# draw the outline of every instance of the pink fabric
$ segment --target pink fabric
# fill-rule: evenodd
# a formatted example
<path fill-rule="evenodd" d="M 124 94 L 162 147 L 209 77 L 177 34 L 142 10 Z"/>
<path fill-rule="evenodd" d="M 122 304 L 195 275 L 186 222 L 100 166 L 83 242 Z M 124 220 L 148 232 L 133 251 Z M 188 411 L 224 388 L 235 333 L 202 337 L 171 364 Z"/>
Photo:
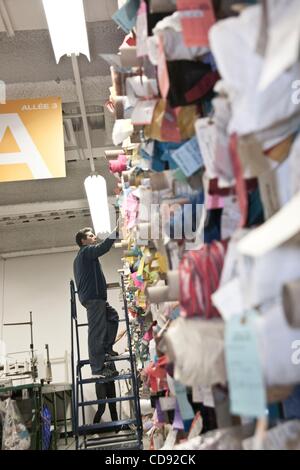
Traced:
<path fill-rule="evenodd" d="M 136 272 L 131 274 L 131 278 L 132 278 L 134 282 L 134 286 L 139 288 L 143 287 L 144 283 L 143 281 L 139 280 L 137 276 L 138 276 Z"/>
<path fill-rule="evenodd" d="M 126 170 L 127 168 L 127 159 L 126 155 L 122 154 L 121 153 L 118 157 L 118 159 L 109 161 L 109 168 L 112 173 L 121 173 L 121 172 Z"/>
<path fill-rule="evenodd" d="M 125 213 L 125 226 L 129 229 L 133 228 L 136 222 L 137 214 L 138 213 L 139 201 L 131 192 L 124 200 L 123 205 L 123 209 Z"/>
<path fill-rule="evenodd" d="M 144 340 L 150 342 L 153 338 L 153 332 L 151 327 L 144 335 L 143 338 Z"/>

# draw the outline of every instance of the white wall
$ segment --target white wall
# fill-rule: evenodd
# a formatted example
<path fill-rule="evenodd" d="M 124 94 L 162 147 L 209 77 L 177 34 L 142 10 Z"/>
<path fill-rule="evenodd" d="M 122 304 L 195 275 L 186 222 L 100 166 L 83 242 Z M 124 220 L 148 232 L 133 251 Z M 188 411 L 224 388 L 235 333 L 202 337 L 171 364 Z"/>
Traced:
<path fill-rule="evenodd" d="M 19 351 L 29 350 L 30 340 L 30 331 L 29 326 L 3 326 L 4 323 L 29 321 L 29 311 L 33 312 L 33 325 L 34 345 L 37 355 L 45 357 L 45 344 L 48 343 L 51 358 L 64 356 L 66 349 L 70 355 L 71 348 L 70 321 L 70 304 L 69 283 L 72 276 L 73 262 L 76 252 L 61 253 L 12 258 L 0 262 L 0 302 L 1 338 L 6 344 L 7 353 Z M 119 275 L 117 271 L 121 266 L 121 251 L 113 248 L 110 252 L 101 258 L 102 267 L 108 283 L 119 281 Z M 108 292 L 110 305 L 115 306 L 121 318 L 124 314 L 121 306 L 119 289 L 113 289 Z M 64 366 L 52 365 L 53 382 L 65 382 Z M 87 358 L 87 331 L 84 327 L 81 334 L 81 358 Z M 86 323 L 86 310 L 77 302 L 79 320 Z M 115 347 L 120 353 L 126 346 L 126 339 Z M 93 385 L 88 392 L 87 398 L 95 399 Z M 85 367 L 85 377 L 90 375 L 89 367 Z M 121 323 L 120 330 L 124 328 L 125 323 Z M 69 381 L 71 381 L 71 372 L 69 368 Z"/>

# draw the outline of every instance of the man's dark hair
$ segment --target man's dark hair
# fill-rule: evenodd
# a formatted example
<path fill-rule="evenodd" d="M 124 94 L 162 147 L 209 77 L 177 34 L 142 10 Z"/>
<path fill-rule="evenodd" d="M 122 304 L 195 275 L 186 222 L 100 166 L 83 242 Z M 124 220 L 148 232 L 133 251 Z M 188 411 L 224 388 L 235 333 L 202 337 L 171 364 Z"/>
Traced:
<path fill-rule="evenodd" d="M 85 240 L 87 238 L 87 234 L 88 232 L 92 232 L 93 234 L 93 229 L 89 227 L 87 227 L 78 231 L 76 235 L 76 242 L 79 247 L 83 246 L 82 245 L 82 240 Z"/>

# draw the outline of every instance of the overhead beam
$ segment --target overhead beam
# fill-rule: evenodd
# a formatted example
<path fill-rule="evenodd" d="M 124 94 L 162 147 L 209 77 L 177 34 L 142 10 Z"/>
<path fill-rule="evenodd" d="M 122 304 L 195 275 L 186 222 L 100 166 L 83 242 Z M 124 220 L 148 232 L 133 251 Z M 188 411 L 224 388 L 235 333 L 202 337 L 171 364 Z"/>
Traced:
<path fill-rule="evenodd" d="M 6 88 L 7 100 L 37 98 L 48 96 L 60 96 L 63 103 L 72 103 L 77 102 L 77 95 L 76 86 L 73 79 L 68 79 L 55 81 L 55 80 L 35 82 L 13 83 L 7 83 Z M 86 103 L 87 102 L 96 102 L 104 105 L 107 99 L 109 87 L 111 86 L 111 76 L 98 76 L 82 77 L 81 80 L 82 88 Z"/>
<path fill-rule="evenodd" d="M 37 255 L 52 254 L 56 253 L 73 252 L 78 251 L 78 248 L 75 244 L 74 246 L 70 246 L 53 248 L 40 249 L 23 251 L 18 251 L 7 253 L 0 255 L 0 260 L 1 258 L 4 260 L 11 258 L 30 256 Z"/>
<path fill-rule="evenodd" d="M 39 202 L 29 203 L 0 206 L 0 217 L 12 217 L 26 214 L 26 215 L 49 212 L 55 212 L 71 210 L 89 209 L 88 203 L 86 199 L 80 199 L 78 200 L 55 201 Z M 115 202 L 115 198 L 116 197 L 112 196 L 108 198 L 109 203 L 112 204 Z"/>
<path fill-rule="evenodd" d="M 5 1 L 6 0 L 0 0 L 0 14 L 7 33 L 8 37 L 13 37 L 16 35 L 15 34 L 11 19 L 6 6 Z"/>

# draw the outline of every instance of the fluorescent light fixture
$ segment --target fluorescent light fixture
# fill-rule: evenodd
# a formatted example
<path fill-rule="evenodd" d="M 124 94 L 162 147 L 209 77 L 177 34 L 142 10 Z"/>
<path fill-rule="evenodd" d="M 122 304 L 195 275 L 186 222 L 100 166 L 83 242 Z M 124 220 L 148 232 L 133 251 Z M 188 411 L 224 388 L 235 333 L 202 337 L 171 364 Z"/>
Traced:
<path fill-rule="evenodd" d="M 79 55 L 80 53 L 85 54 L 90 61 L 90 56 L 87 32 L 83 4 L 83 0 L 43 0 L 44 9 L 46 16 L 56 61 L 58 63 L 61 57 L 66 53 L 69 57 L 72 54 Z"/>
<path fill-rule="evenodd" d="M 106 181 L 102 176 L 98 175 L 93 175 L 85 178 L 84 184 L 94 228 L 95 233 L 97 237 L 101 239 L 111 233 L 111 226 L 108 202 Z"/>

